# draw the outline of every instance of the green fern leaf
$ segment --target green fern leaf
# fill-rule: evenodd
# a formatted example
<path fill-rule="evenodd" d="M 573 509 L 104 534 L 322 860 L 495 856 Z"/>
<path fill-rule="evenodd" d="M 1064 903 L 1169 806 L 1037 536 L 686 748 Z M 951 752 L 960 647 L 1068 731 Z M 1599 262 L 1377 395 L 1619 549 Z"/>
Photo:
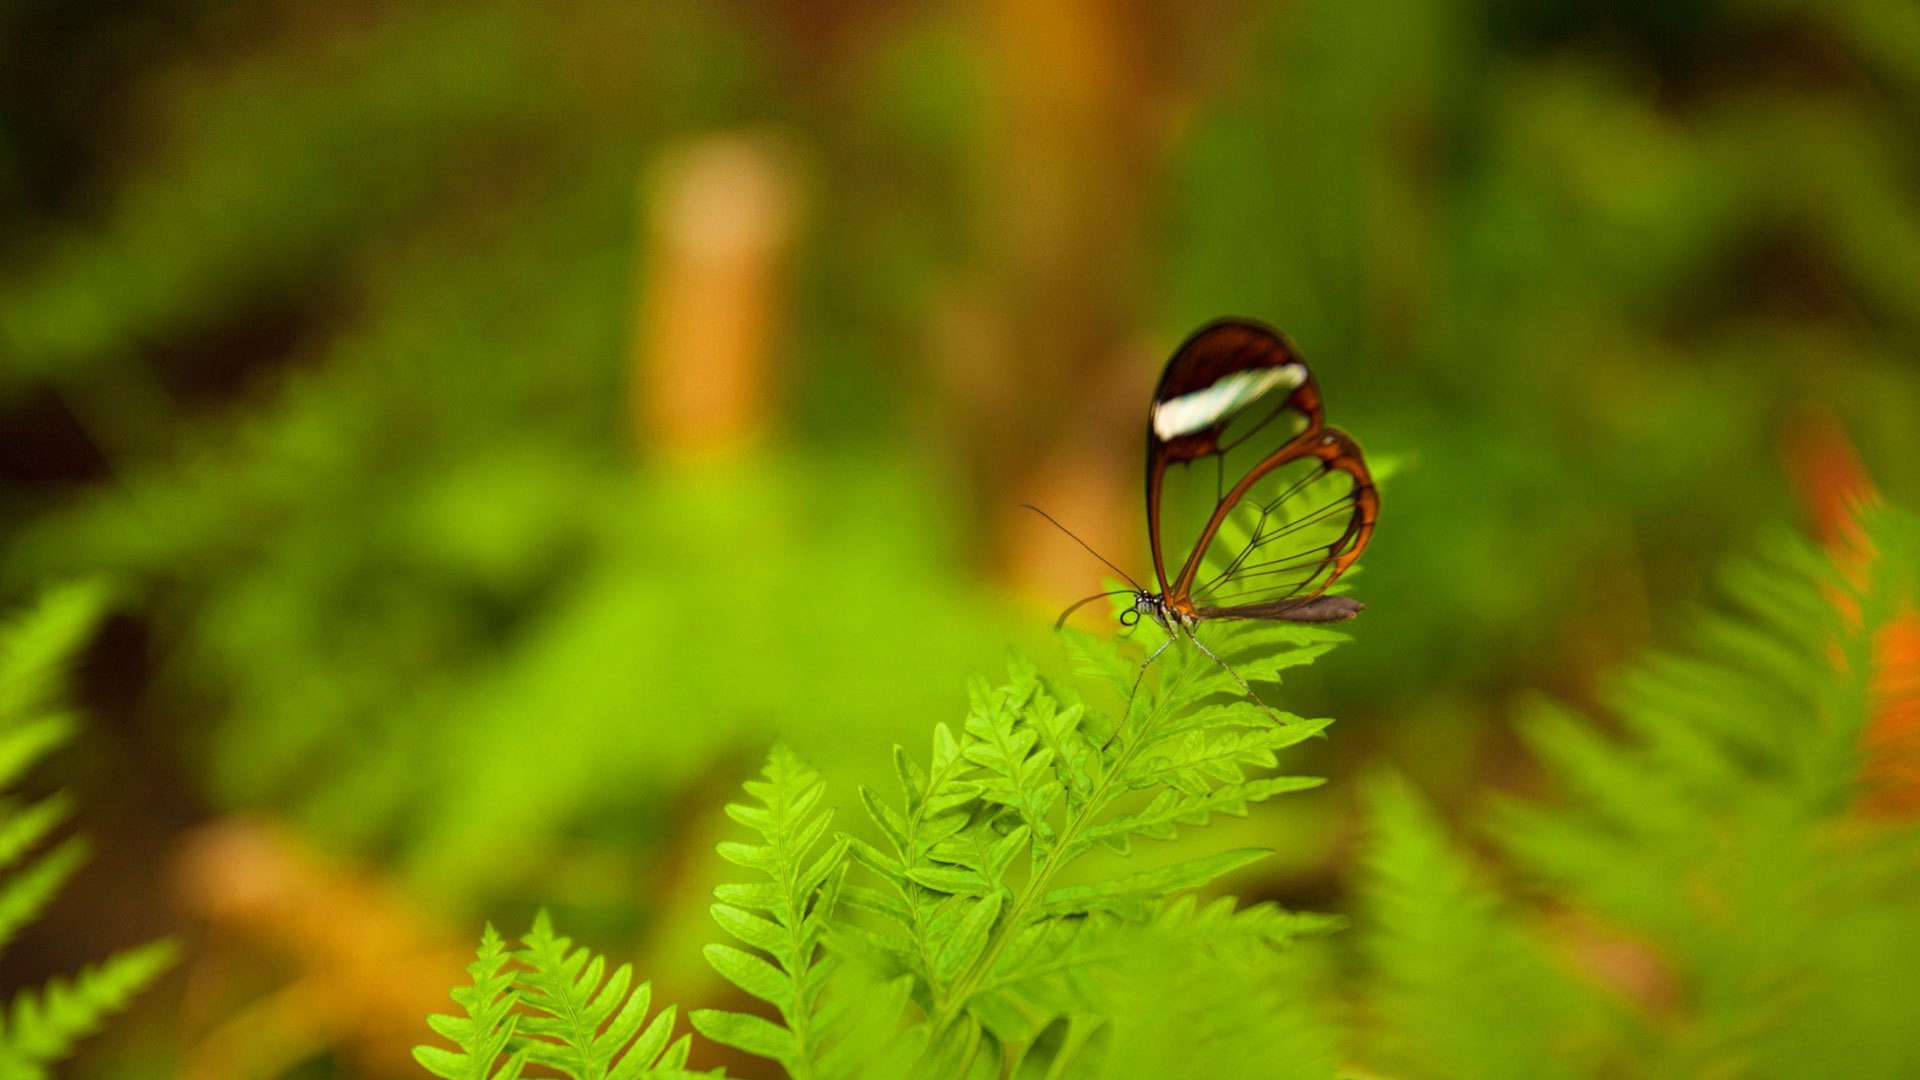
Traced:
<path fill-rule="evenodd" d="M 11 1000 L 0 1028 L 0 1076 L 34 1078 L 49 1075 L 48 1067 L 66 1057 L 79 1040 L 97 1030 L 104 1016 L 123 1009 L 133 996 L 173 962 L 178 950 L 169 942 L 158 942 L 120 953 L 100 964 L 83 970 L 71 980 L 56 978 L 39 991 L 22 991 Z"/>
<path fill-rule="evenodd" d="M 1128 694 L 1136 679 L 1136 668 L 1109 642 L 1069 626 L 1061 631 L 1062 642 L 1072 662 L 1074 673 L 1084 678 L 1091 678 L 1105 685 L 1123 697 Z"/>
<path fill-rule="evenodd" d="M 964 901 L 951 932 L 942 935 L 940 947 L 934 956 L 934 975 L 940 981 L 949 982 L 964 969 L 978 960 L 985 949 L 992 929 L 1001 909 L 1003 897 L 996 892 L 980 898 Z"/>
<path fill-rule="evenodd" d="M 1096 1054 L 1078 1052 L 1079 1075 L 1118 1079 L 1137 1076 L 1189 1076 L 1236 1080 L 1326 1080 L 1373 1075 L 1336 1067 L 1341 1059 L 1337 1023 L 1316 1011 L 1318 1002 L 1333 995 L 1310 982 L 1311 970 L 1269 947 L 1196 948 L 1181 935 L 1154 934 L 1135 942 L 1128 955 L 1117 959 L 1104 983 Z"/>
<path fill-rule="evenodd" d="M 826 1010 L 821 994 L 837 962 L 821 950 L 844 882 L 849 839 L 824 843 L 833 812 L 816 809 L 825 794 L 825 782 L 789 749 L 780 745 L 770 754 L 761 779 L 744 785 L 759 805 L 729 804 L 727 814 L 760 834 L 761 844 L 729 842 L 720 846 L 722 857 L 770 878 L 750 892 L 735 888 L 718 889 L 712 915 L 724 929 L 757 952 L 715 943 L 704 952 L 711 966 L 734 985 L 778 1010 L 780 1024 L 758 1016 L 715 1010 L 696 1010 L 689 1019 L 706 1038 L 780 1062 L 793 1077 L 834 1076 L 823 1063 L 829 1050 L 845 1037 L 846 1015 Z M 869 796 L 868 805 L 893 843 L 904 843 L 907 818 Z M 899 762 L 903 787 L 923 810 L 927 794 L 927 779 Z"/>
<path fill-rule="evenodd" d="M 1245 958 L 1259 954 L 1254 945 L 1285 947 L 1301 939 L 1325 935 L 1347 927 L 1347 920 L 1341 916 L 1289 910 L 1268 902 L 1241 907 L 1230 898 L 1221 898 L 1202 906 L 1191 893 L 1167 902 L 1155 922 L 1157 937 L 1182 949 L 1204 948 L 1224 956 Z"/>
<path fill-rule="evenodd" d="M 511 973 L 502 970 L 509 956 L 501 938 L 490 923 L 485 926 L 475 961 L 466 968 L 473 981 L 470 986 L 455 988 L 450 996 L 464 1011 L 464 1016 L 438 1014 L 427 1017 L 430 1028 L 459 1047 L 457 1052 L 431 1046 L 417 1046 L 412 1050 L 416 1061 L 433 1074 L 448 1080 L 517 1080 L 526 1060 L 525 1050 L 515 1051 L 504 1062 L 500 1060 L 514 1036 L 519 1017 L 510 1013 L 517 1000 Z"/>
<path fill-rule="evenodd" d="M 933 844 L 928 853 L 928 857 L 957 870 L 951 876 L 959 879 L 964 887 L 950 888 L 933 879 L 942 872 L 925 868 L 909 871 L 909 876 L 921 884 L 946 891 L 981 896 L 1002 890 L 1001 883 L 1011 865 L 1027 847 L 1029 830 L 1025 824 L 1016 825 L 1000 833 L 1001 821 L 987 821 Z M 965 887 L 967 883 L 975 883 L 978 887 Z"/>
<path fill-rule="evenodd" d="M 1352 635 L 1325 625 L 1250 620 L 1215 625 L 1214 630 L 1214 651 L 1228 660 L 1245 678 L 1279 682 L 1281 671 L 1313 663 L 1334 648 L 1353 640 Z"/>
<path fill-rule="evenodd" d="M 550 917 L 542 910 L 515 957 L 527 968 L 518 974 L 519 1001 L 528 1011 L 519 1018 L 515 1047 L 529 1062 L 552 1068 L 578 1080 L 624 1080 L 678 1070 L 684 1065 L 689 1048 L 685 1039 L 670 1043 L 676 1009 L 670 1005 L 648 1022 L 652 986 L 646 982 L 632 989 L 632 966 L 623 964 L 608 975 L 604 958 L 555 934 Z"/>
<path fill-rule="evenodd" d="M 1333 721 L 1302 718 L 1289 713 L 1278 713 L 1279 723 L 1275 720 L 1276 712 L 1250 701 L 1236 700 L 1222 705 L 1200 707 L 1169 718 L 1157 724 L 1142 751 L 1150 753 L 1157 744 L 1183 739 L 1192 732 L 1231 728 L 1268 731 L 1276 741 L 1275 748 L 1289 746 L 1321 734 Z"/>
<path fill-rule="evenodd" d="M 862 979 L 857 972 L 847 975 L 840 998 L 822 1011 L 824 1025 L 844 1030 L 842 1037 L 819 1058 L 820 1075 L 834 1077 L 882 1077 L 906 1075 L 921 1051 L 925 1034 L 923 1026 L 899 1031 L 899 1019 L 909 1000 L 913 979 L 903 976 L 883 982 Z"/>
<path fill-rule="evenodd" d="M 1100 883 L 1058 888 L 1052 881 L 1062 868 L 1098 844 L 1123 848 L 1133 836 L 1172 836 L 1180 824 L 1202 824 L 1215 813 L 1244 813 L 1251 802 L 1318 783 L 1304 778 L 1250 776 L 1274 763 L 1276 752 L 1322 731 L 1325 721 L 1279 725 L 1258 705 L 1200 707 L 1200 701 L 1232 682 L 1211 659 L 1191 648 L 1168 656 L 1158 679 L 1143 682 L 1123 723 L 1104 725 L 1070 694 L 1044 686 L 1030 664 L 1015 659 L 1003 687 L 971 680 L 969 716 L 959 739 L 941 727 L 926 769 L 896 749 L 894 767 L 903 797 L 899 807 L 866 790 L 861 797 L 883 840 L 881 846 L 846 837 L 854 862 L 875 872 L 880 887 L 848 886 L 848 905 L 879 917 L 875 927 L 835 927 L 833 946 L 866 961 L 874 971 L 914 978 L 913 998 L 929 1016 L 925 1054 L 915 1069 L 933 1075 L 963 1073 L 987 1043 L 998 1046 L 1001 1072 L 1014 1072 L 1048 1026 L 1067 1022 L 1082 1049 L 1094 1030 L 1065 1018 L 1097 1014 L 1099 973 L 1122 960 L 1172 893 L 1199 887 L 1263 853 L 1231 852 Z M 1133 691 L 1137 671 L 1111 646 L 1070 632 L 1066 640 L 1079 666 L 1123 694 Z M 1157 789 L 1147 807 L 1116 815 L 1115 808 L 1141 789 Z M 1308 650 L 1331 643 L 1309 634 L 1287 647 Z M 1276 933 L 1262 949 L 1291 941 Z"/>
<path fill-rule="evenodd" d="M 709 1039 L 758 1056 L 784 1062 L 798 1058 L 802 1050 L 790 1029 L 758 1016 L 719 1010 L 695 1010 L 690 1016 L 697 1030 Z"/>

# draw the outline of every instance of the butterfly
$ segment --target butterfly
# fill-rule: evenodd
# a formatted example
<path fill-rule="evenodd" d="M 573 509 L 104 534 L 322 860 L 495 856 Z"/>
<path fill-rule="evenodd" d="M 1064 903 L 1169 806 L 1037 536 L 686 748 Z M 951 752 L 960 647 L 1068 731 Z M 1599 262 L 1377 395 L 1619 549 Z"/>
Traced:
<path fill-rule="evenodd" d="M 1133 587 L 1086 598 L 1063 612 L 1060 624 L 1079 606 L 1107 596 L 1131 594 L 1132 604 L 1119 618 L 1129 628 L 1147 617 L 1168 633 L 1167 639 L 1147 660 L 1141 671 L 1182 635 L 1231 672 L 1199 639 L 1196 630 L 1206 622 L 1238 619 L 1321 624 L 1352 619 L 1365 605 L 1327 589 L 1358 560 L 1372 538 L 1380 501 L 1360 446 L 1345 431 L 1326 425 L 1320 390 L 1297 348 L 1276 329 L 1251 320 L 1230 318 L 1206 324 L 1171 355 L 1147 413 L 1146 517 L 1158 590 L 1144 587 L 1097 552 L 1092 552 Z"/>

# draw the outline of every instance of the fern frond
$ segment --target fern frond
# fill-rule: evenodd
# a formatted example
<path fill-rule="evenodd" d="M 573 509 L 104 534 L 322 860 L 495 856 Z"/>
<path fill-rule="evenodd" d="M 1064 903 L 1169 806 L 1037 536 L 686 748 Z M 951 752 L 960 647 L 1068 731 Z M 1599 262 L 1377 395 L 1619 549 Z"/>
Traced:
<path fill-rule="evenodd" d="M 97 1031 L 103 1018 L 124 1008 L 130 999 L 173 962 L 178 950 L 169 942 L 157 942 L 119 953 L 100 964 L 83 970 L 72 979 L 54 978 L 39 991 L 22 991 L 12 999 L 0 1024 L 0 1075 L 25 1079 L 50 1075 L 48 1067 L 65 1058 L 80 1039 Z"/>
<path fill-rule="evenodd" d="M 100 615 L 104 593 L 95 586 L 77 585 L 51 592 L 34 608 L 0 627 L 0 787 L 8 786 L 52 750 L 71 740 L 75 726 L 60 704 L 60 690 L 70 659 Z"/>
<path fill-rule="evenodd" d="M 56 711 L 67 665 L 99 618 L 105 599 L 105 590 L 94 584 L 75 584 L 46 592 L 34 609 L 15 617 L 0 629 L 0 728 L 12 729 Z"/>
<path fill-rule="evenodd" d="M 512 973 L 502 970 L 509 958 L 504 942 L 490 923 L 485 926 L 475 961 L 466 968 L 473 984 L 453 989 L 451 999 L 465 1011 L 463 1016 L 438 1014 L 427 1017 L 433 1031 L 455 1044 L 457 1052 L 431 1046 L 415 1046 L 412 1052 L 415 1060 L 434 1075 L 450 1080 L 517 1080 L 525 1064 L 526 1052 L 518 1049 L 504 1060 L 519 1018 L 511 1013 L 517 999 Z"/>
<path fill-rule="evenodd" d="M 576 1080 L 633 1080 L 683 1071 L 690 1049 L 689 1037 L 672 1040 L 676 1008 L 670 1005 L 647 1022 L 652 993 L 650 982 L 632 989 L 632 965 L 622 965 L 607 976 L 605 958 L 586 948 L 574 948 L 570 939 L 557 936 L 547 912 L 541 911 L 514 958 L 526 966 L 517 976 L 520 1003 L 528 1010 L 519 1019 L 515 1048 L 528 1062 L 552 1068 Z"/>
<path fill-rule="evenodd" d="M 100 615 L 105 593 L 95 586 L 80 585 L 49 592 L 37 607 L 0 628 L 0 786 L 8 785 L 51 750 L 70 739 L 74 724 L 61 710 L 59 694 L 68 663 Z M 175 947 L 163 941 L 123 952 L 69 979 L 56 978 L 39 990 L 16 994 L 0 1022 L 0 1076 L 39 1077 L 66 1055 L 79 1039 L 95 1031 L 105 1016 L 124 1007 L 129 998 L 172 961 Z M 67 818 L 70 803 L 57 794 L 25 805 L 13 800 L 0 801 L 0 869 L 9 871 L 0 881 L 0 948 L 7 946 L 22 927 L 37 917 L 85 859 L 85 842 L 73 837 L 32 858 L 25 857 Z"/>
<path fill-rule="evenodd" d="M 85 842 L 73 837 L 28 863 L 25 868 L 0 880 L 0 949 L 10 944 L 19 929 L 37 917 L 53 897 L 85 860 L 87 852 Z"/>
<path fill-rule="evenodd" d="M 1374 1051 L 1384 1066 L 1409 1076 L 1440 1078 L 1587 1076 L 1592 1072 L 1572 1050 L 1593 1019 L 1572 977 L 1547 965 L 1537 945 L 1521 932 L 1521 913 L 1504 905 L 1447 837 L 1427 809 L 1403 783 L 1381 783 L 1372 791 L 1372 814 L 1377 835 L 1368 863 L 1378 1028 Z"/>
<path fill-rule="evenodd" d="M 881 971 L 911 976 L 931 1026 L 925 1069 L 938 1070 L 942 1055 L 979 1051 L 978 1032 L 1001 1054 L 1001 1071 L 1015 1070 L 1051 1026 L 1096 1011 L 1098 973 L 1123 959 L 1129 935 L 1143 932 L 1171 895 L 1198 888 L 1266 853 L 1252 850 L 1225 852 L 1103 882 L 1061 886 L 1055 880 L 1064 868 L 1099 844 L 1124 850 L 1133 837 L 1171 838 L 1179 825 L 1202 824 L 1215 813 L 1244 813 L 1253 802 L 1318 783 L 1308 778 L 1257 776 L 1277 762 L 1276 752 L 1322 731 L 1324 721 L 1279 725 L 1258 705 L 1204 706 L 1205 698 L 1238 684 L 1198 649 L 1169 652 L 1156 679 L 1143 682 L 1123 718 L 1105 726 L 1079 702 L 1042 682 L 1030 664 L 1016 658 L 1000 688 L 973 679 L 969 717 L 959 740 L 939 728 L 931 767 L 923 769 L 896 750 L 904 811 L 868 790 L 861 797 L 886 843 L 882 848 L 848 837 L 854 860 L 876 872 L 880 887 L 848 886 L 848 904 L 881 917 L 878 928 L 838 928 L 833 942 Z M 1069 632 L 1066 640 L 1079 666 L 1124 695 L 1134 689 L 1134 671 L 1114 646 Z M 1304 654 L 1332 642 L 1316 638 L 1286 646 Z M 1145 808 L 1137 808 L 1136 792 L 1154 792 Z M 936 791 L 957 794 L 936 804 Z M 1074 1038 L 1091 1037 L 1083 1024 Z"/>
<path fill-rule="evenodd" d="M 1874 1036 L 1877 1013 L 1888 999 L 1907 996 L 1920 963 L 1920 936 L 1904 913 L 1919 886 L 1912 830 L 1860 828 L 1866 740 L 1882 709 L 1880 650 L 1896 620 L 1912 618 L 1920 527 L 1911 517 L 1884 509 L 1862 521 L 1871 561 L 1844 575 L 1831 556 L 1798 539 L 1781 539 L 1721 575 L 1724 610 L 1700 618 L 1686 653 L 1653 657 L 1619 680 L 1610 700 L 1625 736 L 1614 739 L 1565 712 L 1543 711 L 1525 731 L 1566 800 L 1550 804 L 1503 803 L 1494 819 L 1496 835 L 1518 868 L 1613 933 L 1635 940 L 1688 983 L 1693 1005 L 1660 1052 L 1675 1073 L 1721 1072 L 1742 1057 L 1771 1061 L 1783 1076 L 1818 1070 L 1843 1056 L 1857 1075 L 1903 1075 L 1920 1066 L 1920 1053 Z"/>
<path fill-rule="evenodd" d="M 1156 937 L 1177 949 L 1210 951 L 1223 957 L 1245 960 L 1268 955 L 1255 946 L 1286 947 L 1301 939 L 1322 936 L 1344 928 L 1348 921 L 1341 916 L 1288 910 L 1270 902 L 1240 907 L 1230 898 L 1222 898 L 1201 906 L 1191 894 L 1174 899 L 1164 904 L 1154 923 Z"/>
<path fill-rule="evenodd" d="M 1497 890 L 1404 788 L 1385 788 L 1375 801 L 1380 834 L 1368 889 L 1376 923 L 1375 1065 L 1407 1077 L 1651 1075 L 1821 1075 L 1842 1061 L 1849 1076 L 1912 1076 L 1920 1063 L 1899 1005 L 1920 990 L 1920 926 L 1910 916 L 1920 886 L 1920 838 L 1909 820 L 1875 820 L 1862 800 L 1874 727 L 1904 719 L 1887 709 L 1891 630 L 1911 632 L 1920 562 L 1920 522 L 1890 510 L 1864 520 L 1864 556 L 1849 563 L 1796 538 L 1779 541 L 1722 574 L 1723 610 L 1698 618 L 1687 652 L 1650 657 L 1617 680 L 1609 697 L 1617 733 L 1560 709 L 1540 709 L 1523 730 L 1560 799 L 1497 802 L 1491 831 L 1521 889 Z"/>
<path fill-rule="evenodd" d="M 825 794 L 826 783 L 790 749 L 778 745 L 770 754 L 760 781 L 749 781 L 744 788 L 760 805 L 730 804 L 726 813 L 759 834 L 762 844 L 728 842 L 719 852 L 731 862 L 767 876 L 767 883 L 721 886 L 711 912 L 723 928 L 757 952 L 716 943 L 705 948 L 708 963 L 735 985 L 778 1010 L 780 1025 L 755 1015 L 699 1009 L 689 1019 L 705 1037 L 780 1062 L 792 1076 L 804 1078 L 837 1075 L 827 1054 L 844 1038 L 848 1010 L 823 1007 L 822 992 L 837 962 L 821 949 L 844 881 L 847 841 L 825 842 L 833 812 L 816 809 Z"/>
<path fill-rule="evenodd" d="M 838 943 L 866 959 L 875 971 L 888 975 L 911 975 L 922 1009 L 935 1009 L 947 999 L 947 981 L 935 959 L 941 953 L 936 944 L 966 915 L 968 900 L 1001 891 L 997 879 L 989 879 L 985 872 L 1005 868 L 996 845 L 1006 840 L 998 834 L 956 846 L 953 839 L 973 826 L 985 783 L 975 778 L 982 770 L 969 753 L 977 740 L 969 731 L 957 736 L 944 724 L 935 725 L 928 769 L 922 770 L 901 747 L 895 747 L 894 757 L 906 810 L 897 810 L 870 789 L 861 789 L 862 802 L 890 848 L 885 851 L 850 835 L 841 835 L 854 858 L 881 878 L 885 891 L 849 885 L 843 894 L 849 904 L 885 918 L 889 926 L 876 932 L 849 926 L 839 927 Z M 956 862 L 966 850 L 994 852 L 991 857 Z"/>
<path fill-rule="evenodd" d="M 1060 1054 L 1078 1067 L 1073 1074 L 1122 1080 L 1138 1076 L 1201 1076 L 1223 1080 L 1322 1080 L 1366 1074 L 1338 1069 L 1337 1024 L 1315 1011 L 1315 1004 L 1332 996 L 1325 987 L 1315 985 L 1293 955 L 1263 947 L 1196 949 L 1179 934 L 1153 934 L 1135 942 L 1131 953 L 1118 961 L 1100 1013 L 1085 1018 L 1098 1026 L 1087 1034 L 1068 1026 Z M 1082 1052 L 1072 1042 L 1077 1036 L 1090 1047 Z"/>

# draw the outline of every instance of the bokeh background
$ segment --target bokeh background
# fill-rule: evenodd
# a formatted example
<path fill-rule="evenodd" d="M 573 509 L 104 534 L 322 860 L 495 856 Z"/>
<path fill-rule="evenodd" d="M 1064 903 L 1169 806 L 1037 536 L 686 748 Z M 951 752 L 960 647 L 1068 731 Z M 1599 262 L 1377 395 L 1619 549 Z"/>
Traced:
<path fill-rule="evenodd" d="M 1920 496 L 1920 10 L 1899 0 L 1582 2 L 1327 0 L 814 2 L 13 0 L 0 8 L 0 598 L 21 603 L 50 582 L 104 575 L 117 602 L 79 672 L 86 736 L 35 782 L 76 789 L 96 854 L 72 891 L 10 954 L 0 983 L 22 986 L 159 933 L 183 937 L 189 959 L 81 1060 L 79 1076 L 401 1076 L 486 917 L 517 928 L 545 904 L 573 934 L 652 975 L 664 1001 L 723 999 L 700 959 L 722 802 L 777 737 L 816 762 L 842 793 L 887 774 L 886 748 L 962 713 L 964 676 L 1017 648 L 1064 669 L 1048 628 L 1058 607 L 1102 585 L 1103 567 L 1017 505 L 1039 503 L 1124 567 L 1145 567 L 1138 475 L 1146 396 L 1169 348 L 1205 318 L 1244 313 L 1282 325 L 1315 365 L 1333 420 L 1358 435 L 1383 473 L 1384 519 L 1352 590 L 1371 604 L 1347 646 L 1284 689 L 1289 708 L 1342 721 L 1302 767 L 1337 781 L 1224 827 L 1283 852 L 1234 890 L 1327 911 L 1349 902 L 1358 829 L 1354 775 L 1398 769 L 1452 813 L 1540 782 L 1507 722 L 1537 694 L 1585 704 L 1604 675 L 1711 596 L 1707 570 L 1768 526 L 1806 524 L 1837 468 L 1862 470 L 1899 503 Z"/>

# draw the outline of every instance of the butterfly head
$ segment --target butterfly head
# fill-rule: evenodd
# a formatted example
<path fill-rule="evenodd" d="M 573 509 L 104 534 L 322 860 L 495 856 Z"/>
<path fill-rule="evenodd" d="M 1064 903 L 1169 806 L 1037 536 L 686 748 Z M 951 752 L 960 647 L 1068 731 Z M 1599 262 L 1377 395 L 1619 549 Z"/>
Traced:
<path fill-rule="evenodd" d="M 1163 629 L 1171 631 L 1176 622 L 1189 630 L 1198 620 L 1190 610 L 1177 609 L 1169 605 L 1163 595 L 1143 591 L 1133 592 L 1133 608 L 1121 612 L 1119 619 L 1122 625 L 1130 628 L 1138 624 L 1143 616 L 1150 618 Z"/>

